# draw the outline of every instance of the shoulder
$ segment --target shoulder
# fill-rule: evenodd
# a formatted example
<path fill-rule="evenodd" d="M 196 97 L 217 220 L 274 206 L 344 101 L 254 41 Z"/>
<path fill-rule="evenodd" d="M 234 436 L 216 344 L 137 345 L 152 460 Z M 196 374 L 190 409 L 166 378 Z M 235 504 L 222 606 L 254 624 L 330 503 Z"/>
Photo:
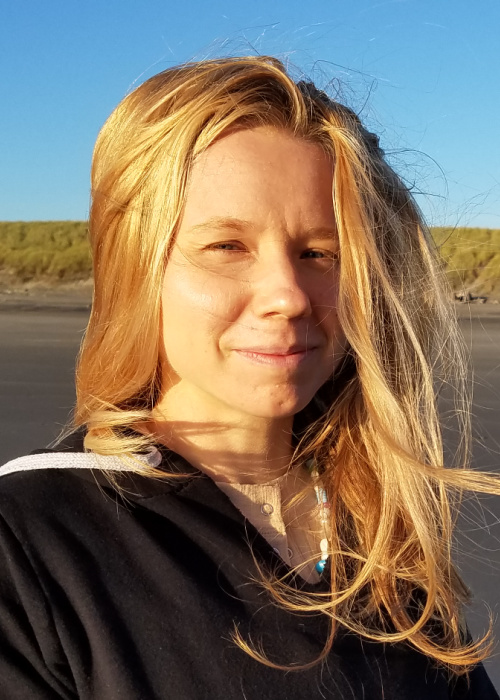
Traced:
<path fill-rule="evenodd" d="M 84 451 L 83 443 L 84 433 L 78 430 L 70 435 L 55 449 L 44 449 L 36 450 L 30 454 L 13 459 L 0 467 L 0 490 L 8 483 L 19 479 L 4 479 L 10 475 L 29 475 L 33 472 L 40 472 L 47 469 L 96 468 L 95 455 Z"/>
<path fill-rule="evenodd" d="M 5 477 L 12 474 L 23 474 L 35 471 L 50 469 L 64 469 L 79 468 L 88 469 L 111 468 L 117 468 L 113 460 L 106 458 L 100 461 L 97 455 L 90 453 L 72 453 L 53 451 L 44 451 L 17 458 L 10 461 L 0 467 L 0 477 Z"/>
<path fill-rule="evenodd" d="M 46 470 L 61 469 L 75 469 L 120 472 L 138 472 L 138 462 L 142 462 L 150 466 L 158 466 L 161 461 L 161 455 L 158 450 L 152 450 L 149 454 L 139 455 L 101 455 L 93 452 L 85 451 L 83 442 L 84 432 L 80 430 L 69 435 L 54 449 L 44 449 L 36 450 L 29 454 L 12 460 L 0 467 L 0 485 L 6 480 L 2 478 L 14 474 L 28 474 L 32 472 L 42 472 Z"/>
<path fill-rule="evenodd" d="M 49 511 L 54 514 L 70 509 L 80 499 L 102 502 L 104 496 L 108 502 L 111 495 L 115 502 L 122 490 L 127 490 L 138 482 L 148 482 L 148 479 L 137 474 L 140 461 L 154 467 L 161 460 L 161 456 L 155 452 L 143 455 L 101 455 L 83 450 L 83 439 L 73 434 L 70 439 L 53 450 L 38 450 L 31 454 L 14 459 L 0 467 L 0 517 L 17 512 L 16 520 L 36 517 Z"/>
<path fill-rule="evenodd" d="M 76 512 L 78 504 L 93 502 L 94 509 L 102 499 L 103 493 L 97 486 L 94 475 L 99 468 L 94 455 L 82 453 L 65 453 L 52 452 L 30 455 L 12 460 L 0 468 L 0 511 L 1 527 L 6 526 L 28 532 L 42 528 L 44 523 L 60 523 L 71 518 L 71 514 Z"/>
<path fill-rule="evenodd" d="M 104 562 L 109 553 L 101 553 L 103 549 L 107 551 L 111 542 L 136 540 L 141 537 L 143 525 L 141 517 L 146 489 L 158 491 L 155 480 L 133 473 L 131 459 L 124 456 L 103 456 L 92 453 L 55 451 L 35 454 L 13 460 L 0 468 L 0 552 L 7 553 L 7 561 L 22 550 L 40 577 L 46 568 L 60 567 L 62 562 L 78 555 L 80 559 L 91 550 L 96 558 L 100 552 Z"/>
<path fill-rule="evenodd" d="M 99 471 L 103 476 L 109 472 L 126 472 L 131 470 L 132 466 L 119 456 L 104 456 L 91 453 L 63 452 L 54 451 L 52 452 L 42 452 L 21 457 L 8 462 L 0 468 L 0 502 L 3 495 L 19 493 L 28 497 L 31 491 L 43 490 L 44 483 L 53 486 L 62 482 L 67 482 L 96 481 L 94 474 Z M 105 477 L 104 484 L 109 484 Z M 27 488 L 29 493 L 24 493 Z"/>

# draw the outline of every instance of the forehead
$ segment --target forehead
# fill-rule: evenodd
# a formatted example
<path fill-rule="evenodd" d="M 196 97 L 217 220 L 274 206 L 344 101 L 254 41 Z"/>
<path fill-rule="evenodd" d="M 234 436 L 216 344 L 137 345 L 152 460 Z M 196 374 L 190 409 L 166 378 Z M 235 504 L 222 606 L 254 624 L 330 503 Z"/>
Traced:
<path fill-rule="evenodd" d="M 320 174 L 329 177 L 333 172 L 333 160 L 319 144 L 294 135 L 286 130 L 265 126 L 233 130 L 221 136 L 215 141 L 196 158 L 193 169 L 193 177 L 199 176 L 203 173 L 211 176 L 219 174 L 223 175 L 231 171 L 236 172 L 244 168 L 249 169 L 255 168 L 264 173 L 277 165 L 287 165 L 288 169 L 297 167 L 306 178 Z M 299 174 L 294 169 L 294 175 Z"/>
<path fill-rule="evenodd" d="M 331 224 L 333 213 L 333 160 L 320 145 L 295 136 L 285 131 L 268 127 L 256 127 L 236 131 L 221 137 L 197 157 L 193 166 L 188 187 L 183 222 L 187 225 L 199 223 L 198 218 L 225 217 L 264 222 L 268 219 L 280 219 L 285 223 L 289 220 L 297 224 L 303 219 L 305 225 Z"/>

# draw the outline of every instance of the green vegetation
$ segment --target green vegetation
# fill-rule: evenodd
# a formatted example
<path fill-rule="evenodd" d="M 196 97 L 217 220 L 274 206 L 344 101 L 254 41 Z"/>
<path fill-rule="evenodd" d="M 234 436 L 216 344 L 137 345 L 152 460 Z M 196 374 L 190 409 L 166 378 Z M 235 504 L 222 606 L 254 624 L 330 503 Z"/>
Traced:
<path fill-rule="evenodd" d="M 87 235 L 87 222 L 59 221 L 45 222 L 0 222 L 0 269 L 22 281 L 41 278 L 57 281 L 71 281 L 90 278 L 91 272 L 91 258 Z"/>
<path fill-rule="evenodd" d="M 500 230 L 471 228 L 434 228 L 432 232 L 446 266 L 448 276 L 453 289 L 457 291 L 465 290 L 475 294 L 494 295 L 500 295 Z"/>
<path fill-rule="evenodd" d="M 86 222 L 58 221 L 54 222 L 0 222 L 0 269 L 21 281 L 36 279 L 45 279 L 49 281 L 72 281 L 89 278 L 91 274 L 91 261 Z M 465 228 L 434 228 L 432 233 L 445 263 L 451 284 L 456 291 L 466 290 L 475 294 L 500 295 L 500 230 Z"/>

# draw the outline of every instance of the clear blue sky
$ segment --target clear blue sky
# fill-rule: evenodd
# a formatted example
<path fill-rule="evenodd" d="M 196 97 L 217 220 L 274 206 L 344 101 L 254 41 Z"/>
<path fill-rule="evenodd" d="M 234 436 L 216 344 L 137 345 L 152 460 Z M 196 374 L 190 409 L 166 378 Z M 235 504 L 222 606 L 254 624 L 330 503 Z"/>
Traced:
<path fill-rule="evenodd" d="M 99 129 L 114 106 L 134 86 L 156 72 L 189 59 L 259 52 L 276 55 L 289 61 L 321 85 L 334 78 L 343 81 L 346 100 L 381 137 L 381 141 L 402 174 L 426 194 L 418 199 L 431 224 L 500 227 L 500 2 L 496 0 L 394 0 L 375 2 L 364 0 L 246 0 L 180 0 L 19 0 L 3 3 L 0 27 L 0 54 L 2 82 L 0 120 L 0 220 L 86 219 L 89 196 L 88 176 L 93 144 Z"/>

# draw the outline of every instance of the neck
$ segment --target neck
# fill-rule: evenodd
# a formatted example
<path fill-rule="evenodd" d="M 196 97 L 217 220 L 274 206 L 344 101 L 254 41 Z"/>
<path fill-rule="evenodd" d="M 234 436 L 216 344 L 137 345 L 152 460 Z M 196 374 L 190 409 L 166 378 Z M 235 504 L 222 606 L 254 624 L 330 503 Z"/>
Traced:
<path fill-rule="evenodd" d="M 191 464 L 207 474 L 216 481 L 232 483 L 265 483 L 281 476 L 288 470 L 292 454 L 292 429 L 293 417 L 273 419 L 243 415 L 230 409 L 214 412 L 213 407 L 197 403 L 196 407 L 177 400 L 168 391 L 153 411 L 153 420 L 147 427 L 148 431 L 156 435 L 159 441 L 188 460 Z"/>

